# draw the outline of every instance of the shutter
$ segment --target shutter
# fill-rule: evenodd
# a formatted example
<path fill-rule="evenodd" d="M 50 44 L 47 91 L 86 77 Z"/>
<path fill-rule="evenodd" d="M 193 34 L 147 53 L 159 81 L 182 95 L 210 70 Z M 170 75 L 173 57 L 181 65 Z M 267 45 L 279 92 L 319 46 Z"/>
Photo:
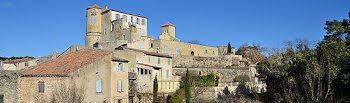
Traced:
<path fill-rule="evenodd" d="M 102 92 L 101 81 L 102 80 L 97 80 L 96 85 L 96 92 Z"/>
<path fill-rule="evenodd" d="M 125 72 L 125 65 L 126 64 L 122 63 L 122 71 Z"/>
<path fill-rule="evenodd" d="M 118 73 L 119 69 L 119 63 L 117 63 L 116 66 L 116 70 Z"/>
<path fill-rule="evenodd" d="M 122 80 L 122 92 L 124 92 L 124 87 L 125 83 L 124 85 L 124 80 Z"/>
<path fill-rule="evenodd" d="M 118 79 L 118 90 L 120 93 L 121 89 L 121 84 L 122 84 L 120 79 L 119 81 Z"/>

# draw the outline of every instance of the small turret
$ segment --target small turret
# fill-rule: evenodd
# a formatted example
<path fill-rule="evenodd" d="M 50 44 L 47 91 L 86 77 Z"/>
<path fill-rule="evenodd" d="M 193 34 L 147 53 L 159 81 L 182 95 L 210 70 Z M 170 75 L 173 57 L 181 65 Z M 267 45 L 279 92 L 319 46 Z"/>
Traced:
<path fill-rule="evenodd" d="M 159 37 L 159 39 L 163 40 L 176 41 L 180 41 L 179 39 L 175 37 L 175 25 L 172 24 L 168 22 L 169 23 L 164 24 L 160 27 L 162 27 L 162 33 Z"/>
<path fill-rule="evenodd" d="M 162 33 L 166 33 L 173 37 L 175 37 L 175 25 L 172 24 L 168 22 L 167 23 L 162 25 L 161 28 L 162 26 Z"/>

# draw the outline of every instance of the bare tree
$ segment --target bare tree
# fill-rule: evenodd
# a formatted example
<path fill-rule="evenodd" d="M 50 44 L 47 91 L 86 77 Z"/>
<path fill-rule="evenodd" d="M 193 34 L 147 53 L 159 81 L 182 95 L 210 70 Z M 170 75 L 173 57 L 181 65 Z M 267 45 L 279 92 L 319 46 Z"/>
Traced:
<path fill-rule="evenodd" d="M 40 103 L 82 103 L 84 99 L 84 93 L 82 88 L 78 88 L 75 86 L 68 86 L 63 83 L 58 83 L 54 88 L 50 95 L 50 96 L 41 97 L 37 97 L 37 102 Z"/>

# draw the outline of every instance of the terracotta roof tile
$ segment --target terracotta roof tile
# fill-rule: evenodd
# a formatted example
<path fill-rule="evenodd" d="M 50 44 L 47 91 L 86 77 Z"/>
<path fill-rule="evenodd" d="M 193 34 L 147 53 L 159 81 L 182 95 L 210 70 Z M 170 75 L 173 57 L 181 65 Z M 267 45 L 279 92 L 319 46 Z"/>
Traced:
<path fill-rule="evenodd" d="M 32 69 L 21 73 L 21 76 L 67 76 L 71 73 L 87 65 L 92 63 L 109 54 L 111 54 L 111 52 L 99 50 L 97 49 L 84 49 L 73 53 L 71 53 L 58 57 L 58 58 L 46 63 L 36 66 Z"/>
<path fill-rule="evenodd" d="M 87 8 L 88 9 L 94 8 L 103 9 L 101 7 L 95 4 Z"/>
<path fill-rule="evenodd" d="M 162 25 L 161 27 L 171 26 L 175 26 L 174 27 L 176 26 L 168 22 L 167 23 Z"/>

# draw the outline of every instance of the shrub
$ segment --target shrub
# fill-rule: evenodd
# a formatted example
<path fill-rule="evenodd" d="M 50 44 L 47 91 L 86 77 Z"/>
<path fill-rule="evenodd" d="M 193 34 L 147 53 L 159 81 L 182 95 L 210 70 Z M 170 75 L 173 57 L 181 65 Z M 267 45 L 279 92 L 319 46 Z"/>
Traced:
<path fill-rule="evenodd" d="M 184 99 L 178 96 L 173 96 L 171 97 L 170 98 L 169 103 L 184 103 L 183 100 Z"/>
<path fill-rule="evenodd" d="M 234 81 L 237 82 L 246 82 L 250 81 L 250 77 L 249 76 L 245 74 L 246 75 L 239 75 L 234 78 Z"/>

